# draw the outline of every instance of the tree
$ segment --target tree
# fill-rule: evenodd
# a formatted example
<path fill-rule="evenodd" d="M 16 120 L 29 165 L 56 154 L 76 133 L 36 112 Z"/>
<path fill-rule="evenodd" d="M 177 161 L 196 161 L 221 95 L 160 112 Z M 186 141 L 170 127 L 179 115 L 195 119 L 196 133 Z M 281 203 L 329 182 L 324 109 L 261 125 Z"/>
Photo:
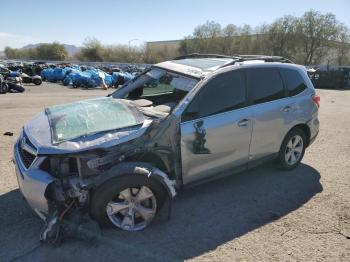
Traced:
<path fill-rule="evenodd" d="M 235 53 L 238 53 L 239 47 L 239 46 L 236 40 L 239 34 L 239 29 L 236 25 L 232 24 L 228 24 L 227 26 L 222 29 L 222 44 L 221 42 L 222 48 L 222 53 L 227 55 L 231 55 Z"/>
<path fill-rule="evenodd" d="M 5 54 L 6 57 L 12 59 L 17 59 L 19 57 L 18 50 L 19 49 L 14 49 L 8 46 L 4 48 L 6 49 L 4 50 Z"/>
<path fill-rule="evenodd" d="M 64 45 L 61 44 L 57 42 L 53 42 L 52 44 L 41 44 L 36 48 L 37 58 L 38 59 L 49 60 L 53 60 L 60 61 L 65 60 L 68 58 L 68 54 L 64 46 Z M 29 50 L 34 54 L 35 54 L 35 50 Z"/>
<path fill-rule="evenodd" d="M 105 50 L 100 41 L 95 38 L 86 38 L 83 44 L 81 51 L 77 54 L 77 58 L 82 61 L 86 61 L 99 62 L 104 61 L 105 51 Z"/>
<path fill-rule="evenodd" d="M 13 49 L 9 47 L 5 47 L 5 54 L 7 58 L 14 59 L 32 59 L 53 60 L 60 61 L 65 60 L 68 58 L 68 54 L 66 50 L 65 49 L 64 45 L 55 42 L 51 44 L 41 44 L 36 47 L 32 48 L 24 49 Z"/>
<path fill-rule="evenodd" d="M 308 65 L 318 63 L 322 60 L 327 51 L 331 46 L 331 41 L 336 40 L 338 32 L 338 22 L 333 14 L 329 13 L 323 15 L 316 11 L 311 10 L 307 12 L 299 19 L 298 24 L 296 29 L 296 33 L 301 41 L 301 51 L 303 55 L 303 64 Z"/>
<path fill-rule="evenodd" d="M 278 19 L 270 25 L 269 25 L 264 33 L 268 42 L 272 55 L 282 56 L 287 57 L 291 57 L 295 50 L 297 45 L 296 37 L 296 29 L 298 18 L 291 16 L 285 16 L 279 19 Z"/>
<path fill-rule="evenodd" d="M 338 42 L 335 43 L 335 46 L 337 54 L 336 53 L 337 58 L 336 58 L 338 65 L 343 65 L 349 63 L 350 63 L 350 35 L 349 28 L 343 25 L 340 25 L 338 29 L 339 34 L 338 37 Z"/>
<path fill-rule="evenodd" d="M 205 24 L 197 26 L 194 30 L 193 34 L 193 38 L 192 38 L 197 50 L 202 53 L 216 53 L 221 51 L 220 48 L 220 44 L 221 30 L 221 26 L 220 24 L 213 21 L 207 21 Z"/>
<path fill-rule="evenodd" d="M 288 15 L 280 18 L 269 24 L 264 24 L 254 30 L 248 24 L 240 27 L 230 24 L 223 28 L 217 23 L 212 21 L 208 21 L 204 24 L 196 27 L 191 35 L 181 41 L 179 51 L 182 54 L 195 53 L 214 53 L 230 55 L 237 54 L 255 54 L 276 55 L 285 57 L 302 64 L 309 65 L 323 62 L 330 57 L 334 60 L 338 60 L 338 63 L 345 63 L 349 52 L 349 34 L 337 20 L 334 15 L 329 13 L 323 14 L 312 10 L 304 13 L 301 17 L 296 17 Z"/>
<path fill-rule="evenodd" d="M 239 28 L 239 32 L 238 43 L 239 48 L 238 53 L 241 54 L 251 54 L 255 52 L 252 49 L 254 39 L 252 37 L 253 30 L 250 25 L 246 25 L 248 24 L 244 25 L 242 26 L 244 27 Z"/>

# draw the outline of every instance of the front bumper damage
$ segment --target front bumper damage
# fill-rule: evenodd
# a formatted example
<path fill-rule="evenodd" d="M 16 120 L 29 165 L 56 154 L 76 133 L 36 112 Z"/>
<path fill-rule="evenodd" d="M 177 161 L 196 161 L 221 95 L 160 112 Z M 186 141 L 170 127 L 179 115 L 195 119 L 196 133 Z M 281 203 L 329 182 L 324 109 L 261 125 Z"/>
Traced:
<path fill-rule="evenodd" d="M 19 188 L 24 198 L 35 212 L 45 221 L 45 226 L 40 236 L 40 240 L 47 243 L 54 244 L 60 243 L 62 237 L 74 235 L 80 239 L 89 240 L 95 239 L 100 234 L 96 234 L 98 226 L 96 222 L 92 222 L 88 215 L 89 213 L 90 196 L 95 189 L 109 179 L 125 173 L 143 175 L 151 179 L 155 179 L 161 183 L 168 192 L 168 197 L 167 219 L 169 219 L 171 214 L 171 203 L 176 194 L 175 185 L 175 181 L 169 179 L 166 173 L 146 163 L 141 163 L 121 162 L 109 170 L 105 173 L 85 178 L 78 176 L 73 176 L 62 178 L 58 178 L 42 170 L 40 167 L 46 157 L 44 156 L 37 156 L 30 167 L 26 168 L 19 152 L 19 139 L 14 146 L 14 160 L 16 168 L 16 172 Z M 95 233 L 88 233 L 95 230 Z"/>
<path fill-rule="evenodd" d="M 24 198 L 35 212 L 39 215 L 39 217 L 45 220 L 47 213 L 48 215 L 49 209 L 48 202 L 45 196 L 46 188 L 47 190 L 48 185 L 54 181 L 54 177 L 43 171 L 38 168 L 38 164 L 43 160 L 37 157 L 34 161 L 32 165 L 29 169 L 26 168 L 21 159 L 18 148 L 19 144 L 19 141 L 17 141 L 14 147 L 14 159 L 17 179 L 19 187 L 21 193 Z"/>

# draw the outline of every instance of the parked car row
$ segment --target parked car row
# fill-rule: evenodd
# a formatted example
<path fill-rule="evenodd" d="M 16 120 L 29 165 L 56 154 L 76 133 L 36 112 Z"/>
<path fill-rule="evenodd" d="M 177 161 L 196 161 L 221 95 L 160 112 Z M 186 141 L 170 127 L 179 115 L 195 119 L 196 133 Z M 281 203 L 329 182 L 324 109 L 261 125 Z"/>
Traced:
<path fill-rule="evenodd" d="M 86 65 L 80 65 L 68 63 L 57 63 L 57 64 L 42 62 L 25 63 L 19 62 L 8 61 L 2 64 L 2 68 L 4 68 L 10 72 L 17 72 L 16 77 L 21 77 L 21 82 L 26 83 L 33 83 L 37 85 L 41 84 L 42 81 L 57 82 L 61 82 L 65 85 L 69 85 L 75 87 L 86 87 L 84 88 L 102 87 L 106 88 L 113 87 L 117 87 L 132 79 L 137 75 L 143 72 L 147 67 L 147 65 L 137 65 L 123 64 L 115 65 L 111 64 L 109 65 L 103 64 L 94 66 L 89 63 Z"/>
<path fill-rule="evenodd" d="M 12 77 L 17 77 L 19 84 L 26 83 L 33 83 L 36 85 L 40 85 L 42 81 L 57 82 L 61 82 L 65 85 L 69 85 L 75 87 L 81 87 L 88 88 L 101 87 L 106 88 L 113 87 L 117 87 L 132 79 L 137 75 L 143 72 L 148 67 L 144 65 L 128 65 L 122 64 L 118 66 L 112 64 L 110 65 L 101 65 L 97 66 L 87 65 L 78 65 L 64 62 L 55 64 L 54 63 L 40 62 L 28 62 L 8 61 L 0 63 L 0 68 L 4 77 L 7 78 L 10 73 Z"/>
<path fill-rule="evenodd" d="M 9 92 L 14 93 L 21 93 L 25 91 L 25 89 L 20 83 L 20 79 L 17 77 L 4 77 L 1 73 L 0 76 L 0 94 L 5 94 Z"/>
<path fill-rule="evenodd" d="M 2 80 L 4 84 L 1 93 L 3 94 L 9 92 L 24 92 L 25 90 L 23 84 L 28 84 L 32 83 L 36 85 L 41 85 L 42 81 L 41 76 L 36 74 L 37 71 L 30 65 L 8 63 L 6 64 L 0 64 L 0 75 L 2 75 Z M 5 83 L 6 85 L 7 88 L 5 88 Z"/>

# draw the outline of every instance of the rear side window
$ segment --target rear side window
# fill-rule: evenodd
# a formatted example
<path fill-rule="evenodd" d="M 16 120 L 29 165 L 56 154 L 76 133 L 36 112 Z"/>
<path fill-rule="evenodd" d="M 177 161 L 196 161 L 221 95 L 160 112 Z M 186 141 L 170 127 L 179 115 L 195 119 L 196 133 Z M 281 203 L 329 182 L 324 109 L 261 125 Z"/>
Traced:
<path fill-rule="evenodd" d="M 286 85 L 288 90 L 289 96 L 293 96 L 298 94 L 305 90 L 307 87 L 304 81 L 304 80 L 298 71 L 292 69 L 288 69 L 282 68 L 284 69 L 280 69 Z"/>
<path fill-rule="evenodd" d="M 251 95 L 254 104 L 257 104 L 271 101 L 283 98 L 285 94 L 284 87 L 280 74 L 278 69 L 272 68 L 257 68 L 253 69 L 247 69 L 247 75 L 248 85 Z"/>
<path fill-rule="evenodd" d="M 234 71 L 226 72 L 216 76 L 206 84 L 200 92 L 199 97 L 199 113 L 200 117 L 202 117 L 220 113 L 240 108 L 244 106 L 246 101 L 246 96 L 245 79 L 243 71 L 234 70 Z"/>

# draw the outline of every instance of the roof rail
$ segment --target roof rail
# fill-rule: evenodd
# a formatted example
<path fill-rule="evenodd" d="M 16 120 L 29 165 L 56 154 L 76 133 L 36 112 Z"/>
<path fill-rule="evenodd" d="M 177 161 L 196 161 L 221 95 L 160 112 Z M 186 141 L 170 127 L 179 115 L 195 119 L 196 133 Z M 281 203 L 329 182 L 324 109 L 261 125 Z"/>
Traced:
<path fill-rule="evenodd" d="M 232 56 L 223 55 L 217 54 L 206 54 L 194 53 L 190 54 L 177 57 L 171 60 L 179 60 L 189 58 L 230 58 L 234 60 L 230 63 L 223 65 L 222 67 L 226 66 L 231 65 L 237 62 L 241 62 L 255 60 L 262 60 L 266 62 L 274 62 L 289 63 L 293 63 L 292 61 L 288 59 L 281 56 L 277 56 L 257 55 L 240 55 L 236 54 Z"/>
<path fill-rule="evenodd" d="M 234 55 L 234 57 L 237 57 L 239 61 L 236 62 L 240 62 L 254 60 L 262 60 L 266 62 L 276 62 L 289 63 L 293 63 L 292 61 L 288 59 L 281 56 L 276 56 L 258 55 Z"/>
<path fill-rule="evenodd" d="M 265 62 L 275 62 L 286 63 L 290 63 L 294 64 L 295 63 L 286 58 L 279 56 L 275 56 L 257 55 L 235 55 L 231 58 L 235 59 L 232 62 L 228 63 L 225 64 L 219 67 L 220 68 L 226 67 L 232 65 L 233 65 L 238 62 L 251 61 L 257 60 L 261 60 Z"/>
<path fill-rule="evenodd" d="M 191 53 L 193 54 L 189 54 L 173 58 L 172 60 L 179 60 L 189 58 L 230 58 L 235 59 L 236 57 L 229 56 L 225 55 L 213 54 L 207 54 Z"/>

